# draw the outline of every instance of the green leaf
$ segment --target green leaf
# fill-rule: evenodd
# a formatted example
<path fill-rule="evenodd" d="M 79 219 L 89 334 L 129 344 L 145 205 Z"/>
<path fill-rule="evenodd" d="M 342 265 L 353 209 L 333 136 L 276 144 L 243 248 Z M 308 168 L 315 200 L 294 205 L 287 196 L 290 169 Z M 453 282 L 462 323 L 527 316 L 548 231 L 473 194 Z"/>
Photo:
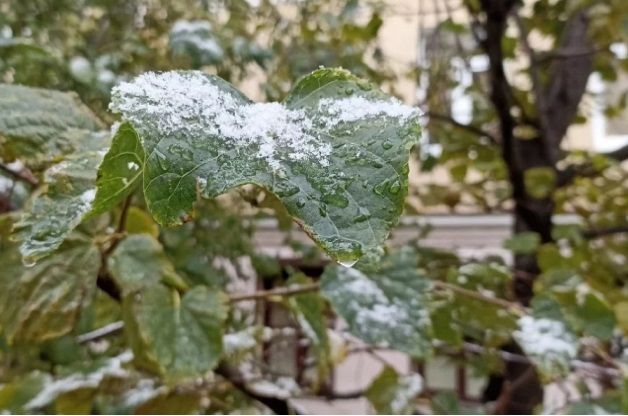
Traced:
<path fill-rule="evenodd" d="M 222 79 L 197 72 L 173 72 L 143 75 L 114 89 L 112 95 L 112 107 L 134 126 L 147 153 L 144 172 L 144 190 L 148 208 L 161 225 L 180 225 L 191 212 L 198 193 L 207 198 L 213 198 L 235 187 L 250 183 L 266 188 L 280 198 L 297 223 L 332 256 L 342 262 L 353 263 L 365 253 L 378 250 L 401 214 L 407 187 L 409 149 L 417 142 L 420 130 L 417 110 L 405 106 L 345 71 L 337 69 L 321 69 L 301 79 L 283 103 L 255 104 Z"/>
<path fill-rule="evenodd" d="M 413 400 L 421 392 L 423 385 L 423 378 L 418 374 L 414 374 L 400 377 L 394 369 L 390 367 L 385 367 L 365 392 L 365 396 L 371 403 L 378 414 L 414 414 L 415 408 Z"/>
<path fill-rule="evenodd" d="M 431 315 L 433 330 L 433 334 L 434 338 L 453 346 L 461 346 L 463 341 L 463 334 L 458 324 L 454 318 L 456 315 L 455 305 L 451 303 L 448 303 L 434 310 Z"/>
<path fill-rule="evenodd" d="M 128 208 L 126 223 L 126 232 L 130 234 L 147 234 L 155 238 L 158 238 L 160 231 L 158 226 L 147 212 L 137 207 L 132 206 Z"/>
<path fill-rule="evenodd" d="M 118 128 L 112 140 L 111 145 L 98 169 L 97 190 L 93 205 L 93 213 L 102 213 L 110 210 L 132 192 L 142 180 L 143 168 L 145 154 L 137 134 L 131 125 L 123 122 Z"/>
<path fill-rule="evenodd" d="M 225 298 L 221 293 L 210 291 L 207 287 L 196 286 L 182 296 L 175 290 L 159 284 L 154 284 L 127 296 L 123 299 L 123 313 L 126 333 L 138 364 L 142 367 L 160 374 L 171 380 L 201 376 L 214 368 L 218 364 L 222 351 L 223 324 L 226 318 Z"/>
<path fill-rule="evenodd" d="M 36 371 L 25 375 L 21 377 L 0 385 L 0 409 L 4 412 L 11 414 L 26 414 L 25 405 L 36 396 L 38 392 L 42 389 L 45 383 L 50 381 L 50 375 Z"/>
<path fill-rule="evenodd" d="M 0 304 L 4 305 L 0 318 L 0 325 L 2 332 L 9 343 L 39 342 L 62 336 L 73 329 L 81 310 L 91 299 L 95 286 L 97 273 L 100 266 L 100 253 L 96 247 L 83 241 L 68 241 L 55 256 L 48 258 L 31 268 L 25 268 L 21 265 L 19 253 L 16 245 L 8 241 L 8 222 L 5 218 L 4 223 L 3 241 L 0 245 L 0 263 L 2 267 L 0 274 Z"/>
<path fill-rule="evenodd" d="M 288 305 L 294 314 L 301 328 L 305 334 L 311 341 L 316 354 L 318 367 L 321 378 L 325 376 L 329 367 L 330 359 L 329 341 L 327 335 L 327 330 L 325 312 L 325 302 L 318 292 L 310 292 L 289 297 L 287 301 Z M 302 274 L 296 274 L 289 279 L 286 283 L 288 285 L 302 285 L 312 283 L 312 280 L 307 278 Z"/>
<path fill-rule="evenodd" d="M 126 237 L 116 248 L 108 259 L 108 268 L 111 274 L 122 289 L 124 294 L 130 294 L 147 287 L 162 283 L 180 289 L 184 289 L 188 286 L 183 279 L 177 274 L 158 241 L 153 237 L 147 234 L 137 234 Z"/>
<path fill-rule="evenodd" d="M 608 342 L 612 337 L 614 329 L 616 324 L 615 313 L 611 306 L 597 294 L 591 292 L 584 294 L 584 299 L 578 300 L 578 304 L 575 312 L 585 335 L 595 337 Z"/>
<path fill-rule="evenodd" d="M 532 232 L 522 232 L 513 236 L 504 242 L 504 247 L 512 251 L 517 254 L 530 254 L 535 252 L 539 246 L 541 242 L 540 236 L 536 233 Z"/>
<path fill-rule="evenodd" d="M 524 178 L 525 188 L 528 194 L 535 198 L 539 198 L 540 199 L 549 196 L 555 187 L 556 179 L 556 174 L 553 169 L 545 167 L 537 167 L 528 169 L 524 173 Z"/>
<path fill-rule="evenodd" d="M 32 263 L 56 250 L 70 233 L 89 215 L 96 192 L 95 188 L 96 170 L 103 157 L 103 150 L 108 144 L 108 134 L 85 133 L 84 144 L 85 150 L 68 156 L 66 160 L 53 166 L 46 171 L 44 181 L 47 187 L 39 192 L 30 202 L 21 219 L 15 226 L 18 238 L 22 241 L 20 251 L 26 263 Z"/>
<path fill-rule="evenodd" d="M 7 160 L 18 158 L 29 161 L 52 161 L 81 147 L 84 134 L 75 134 L 78 130 L 95 132 L 101 130 L 103 126 L 87 107 L 83 105 L 75 94 L 16 85 L 0 84 L 0 158 Z"/>
<path fill-rule="evenodd" d="M 417 272 L 417 256 L 413 251 L 404 249 L 382 259 L 380 270 L 366 274 L 358 270 L 337 265 L 331 265 L 326 268 L 321 281 L 323 294 L 331 303 L 335 311 L 348 323 L 350 332 L 366 342 L 377 346 L 388 347 L 407 353 L 416 358 L 425 357 L 431 349 L 431 327 L 427 305 L 430 283 Z"/>

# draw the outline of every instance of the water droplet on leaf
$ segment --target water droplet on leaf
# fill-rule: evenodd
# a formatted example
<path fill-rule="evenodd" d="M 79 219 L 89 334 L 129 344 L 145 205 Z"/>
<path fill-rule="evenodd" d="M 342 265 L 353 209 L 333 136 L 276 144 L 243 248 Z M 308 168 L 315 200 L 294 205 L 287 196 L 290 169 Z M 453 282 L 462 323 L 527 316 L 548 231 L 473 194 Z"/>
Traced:
<path fill-rule="evenodd" d="M 354 260 L 342 261 L 338 261 L 338 263 L 345 267 L 351 268 L 352 267 L 356 264 L 358 260 L 356 259 Z"/>
<path fill-rule="evenodd" d="M 390 186 L 389 188 L 389 192 L 392 194 L 398 194 L 401 188 L 401 184 L 399 180 L 395 180 Z"/>

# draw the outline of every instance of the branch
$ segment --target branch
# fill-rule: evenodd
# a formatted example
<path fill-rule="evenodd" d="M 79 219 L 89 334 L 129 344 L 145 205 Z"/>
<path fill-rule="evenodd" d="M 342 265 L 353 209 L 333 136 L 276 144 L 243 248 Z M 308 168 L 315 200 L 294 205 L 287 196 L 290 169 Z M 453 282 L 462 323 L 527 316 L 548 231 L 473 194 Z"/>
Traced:
<path fill-rule="evenodd" d="M 589 54 L 580 54 L 553 61 L 549 69 L 549 76 L 546 84 L 545 95 L 548 124 L 547 139 L 555 149 L 560 149 L 560 144 L 578 111 L 582 98 L 586 91 L 586 86 L 590 75 L 593 71 L 593 56 Z M 559 42 L 558 51 L 569 50 L 576 48 L 585 48 L 592 49 L 593 45 L 589 36 L 589 18 L 587 14 L 588 10 L 584 8 L 576 12 L 568 19 Z"/>
<path fill-rule="evenodd" d="M 538 65 L 550 60 L 567 59 L 581 57 L 585 57 L 596 54 L 605 52 L 609 52 L 608 47 L 590 48 L 572 47 L 574 48 L 563 48 L 553 51 L 541 54 L 540 56 L 537 56 L 534 62 L 531 63 L 534 65 Z"/>
<path fill-rule="evenodd" d="M 229 297 L 230 302 L 234 303 L 244 301 L 268 298 L 278 296 L 291 296 L 314 291 L 318 291 L 320 288 L 320 283 L 310 283 L 312 284 L 294 285 L 267 290 L 263 290 L 245 294 L 234 294 Z"/>
<path fill-rule="evenodd" d="M 548 139 L 549 127 L 549 121 L 547 115 L 547 107 L 539 70 L 538 66 L 534 65 L 537 59 L 536 54 L 529 42 L 528 37 L 528 33 L 518 12 L 514 10 L 513 17 L 518 29 L 520 41 L 530 61 L 530 77 L 532 84 L 532 89 L 537 108 L 537 115 L 541 132 L 541 138 L 545 154 L 550 160 L 554 161 L 558 159 L 558 148 L 553 147 Z"/>
<path fill-rule="evenodd" d="M 526 315 L 528 312 L 526 308 L 517 303 L 508 301 L 504 299 L 484 295 L 479 292 L 441 281 L 433 281 L 434 287 L 438 289 L 442 289 L 449 290 L 455 293 L 478 300 L 496 305 L 512 312 L 520 316 Z"/>
<path fill-rule="evenodd" d="M 628 145 L 626 145 L 614 151 L 602 154 L 606 157 L 620 162 L 621 162 L 627 159 L 628 159 Z"/>
<path fill-rule="evenodd" d="M 476 354 L 482 354 L 488 352 L 498 353 L 503 360 L 505 361 L 522 364 L 528 364 L 532 363 L 529 358 L 523 355 L 509 352 L 507 351 L 489 348 L 469 342 L 463 342 L 462 348 L 466 351 Z M 603 366 L 590 362 L 575 359 L 570 362 L 570 366 L 574 369 L 578 369 L 606 376 L 615 377 L 622 377 L 620 369 Z M 446 346 L 441 345 L 441 349 Z"/>
<path fill-rule="evenodd" d="M 36 178 L 31 175 L 28 175 L 23 172 L 18 172 L 11 169 L 4 164 L 0 163 L 0 170 L 8 175 L 14 179 L 20 181 L 25 182 L 34 187 L 38 186 L 39 182 Z"/>
<path fill-rule="evenodd" d="M 450 116 L 442 114 L 431 112 L 429 111 L 425 113 L 426 117 L 451 124 L 453 126 L 460 129 L 465 130 L 476 135 L 487 138 L 494 144 L 500 143 L 496 137 L 477 126 L 469 124 L 464 124 L 457 121 Z"/>
<path fill-rule="evenodd" d="M 573 164 L 569 165 L 564 169 L 558 172 L 557 187 L 563 187 L 571 184 L 576 177 L 594 177 L 603 173 L 606 167 L 599 169 L 595 168 L 593 164 L 589 161 L 581 164 Z M 620 163 L 628 159 L 628 145 L 626 145 L 614 151 L 600 154 L 603 156 Z"/>
<path fill-rule="evenodd" d="M 616 234 L 624 233 L 628 233 L 628 226 L 615 226 L 617 227 L 612 227 L 601 229 L 591 229 L 583 231 L 583 237 L 587 239 L 594 239 Z"/>

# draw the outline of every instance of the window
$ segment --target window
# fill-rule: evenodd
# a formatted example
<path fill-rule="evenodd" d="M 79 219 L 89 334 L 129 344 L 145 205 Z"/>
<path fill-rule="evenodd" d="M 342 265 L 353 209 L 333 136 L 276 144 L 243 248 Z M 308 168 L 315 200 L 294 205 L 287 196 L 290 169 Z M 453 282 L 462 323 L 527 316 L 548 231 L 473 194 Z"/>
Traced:
<path fill-rule="evenodd" d="M 606 108 L 610 105 L 616 105 L 628 91 L 628 75 L 622 72 L 620 72 L 616 81 L 611 84 L 604 82 L 599 73 L 594 73 L 589 80 L 589 89 L 594 95 L 594 101 L 591 113 L 592 141 L 592 150 L 599 152 L 605 152 L 612 151 L 628 144 L 628 109 L 624 109 L 613 117 L 609 118 L 605 113 Z M 626 59 L 628 56 L 628 48 L 626 44 L 622 44 L 616 43 L 611 46 L 611 51 L 620 59 Z"/>

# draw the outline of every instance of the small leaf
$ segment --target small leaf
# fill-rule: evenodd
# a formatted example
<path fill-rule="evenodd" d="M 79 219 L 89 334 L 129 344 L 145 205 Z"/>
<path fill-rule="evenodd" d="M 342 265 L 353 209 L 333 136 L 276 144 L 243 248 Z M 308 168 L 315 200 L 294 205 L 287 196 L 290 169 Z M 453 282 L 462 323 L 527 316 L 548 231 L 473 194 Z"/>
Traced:
<path fill-rule="evenodd" d="M 197 72 L 148 73 L 113 89 L 112 107 L 134 126 L 147 153 L 144 171 L 144 192 L 149 210 L 161 225 L 178 225 L 190 214 L 199 192 L 204 198 L 213 198 L 237 186 L 252 183 L 268 189 L 282 200 L 288 211 L 309 235 L 337 260 L 352 264 L 365 253 L 378 250 L 401 214 L 407 187 L 409 149 L 417 142 L 420 130 L 417 110 L 407 107 L 345 71 L 337 69 L 321 69 L 301 79 L 283 103 L 254 103 L 222 79 Z"/>
<path fill-rule="evenodd" d="M 50 375 L 36 371 L 22 376 L 9 382 L 4 383 L 0 385 L 0 409 L 9 414 L 26 414 L 25 405 L 36 396 L 38 392 L 42 389 L 45 384 L 50 382 Z"/>
<path fill-rule="evenodd" d="M 202 376 L 217 365 L 221 357 L 223 326 L 227 314 L 224 295 L 218 292 L 213 292 L 205 287 L 197 286 L 188 291 L 183 297 L 175 290 L 159 284 L 153 284 L 125 297 L 123 301 L 123 313 L 126 333 L 136 358 L 138 365 L 162 375 L 171 380 Z"/>
<path fill-rule="evenodd" d="M 12 160 L 16 158 L 29 161 L 53 161 L 82 147 L 82 139 L 87 136 L 83 133 L 77 135 L 73 134 L 79 132 L 95 132 L 102 129 L 102 125 L 87 107 L 81 103 L 75 94 L 16 85 L 0 84 L 0 158 L 7 160 Z"/>
<path fill-rule="evenodd" d="M 124 123 L 117 128 L 117 130 L 112 140 L 111 145 L 98 169 L 98 177 L 96 185 L 97 190 L 92 209 L 94 214 L 105 212 L 110 210 L 132 192 L 142 180 L 145 154 L 136 132 L 130 124 Z"/>
<path fill-rule="evenodd" d="M 146 234 L 151 236 L 154 238 L 158 238 L 160 230 L 158 226 L 147 212 L 135 206 L 132 206 L 128 208 L 126 223 L 126 232 L 129 234 Z"/>
<path fill-rule="evenodd" d="M 370 344 L 383 347 L 388 347 L 407 353 L 416 358 L 425 357 L 431 349 L 431 325 L 427 306 L 430 283 L 417 272 L 417 257 L 413 251 L 404 249 L 382 259 L 380 270 L 366 274 L 358 270 L 332 264 L 326 268 L 321 281 L 323 294 L 331 303 L 335 311 L 348 323 L 351 333 Z"/>
<path fill-rule="evenodd" d="M 137 234 L 126 237 L 116 248 L 108 260 L 108 268 L 114 278 L 120 286 L 125 294 L 130 294 L 147 287 L 162 283 L 180 289 L 184 289 L 188 286 L 183 279 L 177 274 L 158 241 L 153 237 L 146 234 Z"/>
<path fill-rule="evenodd" d="M 585 294 L 583 299 L 579 299 L 575 313 L 579 321 L 585 335 L 592 336 L 608 342 L 612 337 L 614 329 L 616 324 L 615 313 L 609 304 L 597 294 L 590 292 Z"/>
<path fill-rule="evenodd" d="M 553 169 L 545 167 L 536 167 L 528 169 L 524 172 L 524 176 L 525 188 L 528 194 L 535 198 L 541 199 L 549 196 L 555 187 L 556 181 L 556 173 Z"/>
<path fill-rule="evenodd" d="M 541 242 L 540 236 L 536 233 L 532 232 L 522 232 L 516 234 L 504 242 L 504 247 L 512 251 L 517 254 L 530 254 L 535 252 L 539 246 Z"/>
<path fill-rule="evenodd" d="M 418 374 L 414 374 L 406 376 L 399 376 L 393 368 L 389 367 L 385 367 L 365 392 L 365 396 L 371 403 L 378 414 L 415 414 L 414 398 L 422 391 L 423 385 L 423 378 Z"/>

